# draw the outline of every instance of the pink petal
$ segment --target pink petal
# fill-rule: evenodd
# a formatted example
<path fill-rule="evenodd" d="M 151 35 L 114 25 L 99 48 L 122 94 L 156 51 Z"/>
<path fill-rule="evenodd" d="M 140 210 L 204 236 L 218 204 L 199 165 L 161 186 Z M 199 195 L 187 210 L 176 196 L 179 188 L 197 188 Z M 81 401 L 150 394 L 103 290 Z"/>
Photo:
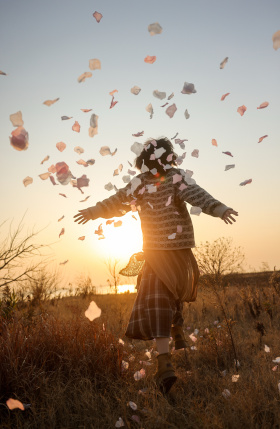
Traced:
<path fill-rule="evenodd" d="M 114 222 L 114 227 L 120 227 L 122 225 L 122 221 L 118 220 L 120 221 Z"/>
<path fill-rule="evenodd" d="M 223 69 L 228 61 L 228 57 L 226 57 L 220 64 L 220 69 Z"/>
<path fill-rule="evenodd" d="M 227 152 L 221 152 L 232 157 L 234 156 L 230 153 L 232 152 L 225 151 Z"/>
<path fill-rule="evenodd" d="M 150 55 L 146 56 L 144 60 L 146 63 L 153 64 L 156 60 L 156 56 L 148 56 Z"/>
<path fill-rule="evenodd" d="M 58 219 L 58 223 L 59 222 L 64 219 L 65 216 L 63 215 L 62 217 Z"/>
<path fill-rule="evenodd" d="M 72 130 L 79 133 L 80 131 L 80 126 L 78 122 L 76 120 L 73 126 L 72 125 Z"/>
<path fill-rule="evenodd" d="M 55 103 L 60 99 L 58 98 L 57 98 L 53 100 L 47 100 L 44 102 L 42 103 L 48 106 L 50 106 Z"/>
<path fill-rule="evenodd" d="M 238 107 L 237 111 L 242 117 L 247 109 L 245 105 L 241 105 L 243 106 Z"/>
<path fill-rule="evenodd" d="M 155 160 L 156 158 L 156 157 L 154 153 L 150 155 L 150 160 Z"/>
<path fill-rule="evenodd" d="M 66 146 L 67 145 L 63 142 L 59 142 L 56 144 L 56 148 L 61 152 L 63 152 L 65 150 Z"/>
<path fill-rule="evenodd" d="M 273 34 L 272 38 L 273 44 L 273 48 L 276 50 L 280 48 L 280 30 L 279 30 Z"/>
<path fill-rule="evenodd" d="M 80 110 L 86 113 L 90 112 L 91 111 L 93 110 L 91 109 L 82 109 Z"/>
<path fill-rule="evenodd" d="M 68 120 L 73 118 L 74 117 L 65 116 L 61 116 L 61 120 Z"/>
<path fill-rule="evenodd" d="M 229 92 L 225 93 L 227 94 L 222 95 L 221 100 L 221 101 L 225 101 L 223 100 L 231 93 Z"/>
<path fill-rule="evenodd" d="M 169 206 L 171 203 L 171 198 L 172 200 L 171 194 L 168 198 L 167 203 L 166 201 L 165 206 Z"/>
<path fill-rule="evenodd" d="M 166 159 L 168 163 L 169 162 L 172 161 L 173 157 L 173 154 L 172 153 L 168 155 Z"/>
<path fill-rule="evenodd" d="M 20 126 L 10 133 L 13 135 L 10 138 L 10 143 L 13 148 L 19 151 L 26 150 L 27 150 L 29 144 L 28 141 L 28 132 L 21 126 Z"/>
<path fill-rule="evenodd" d="M 84 202 L 88 200 L 90 197 L 91 196 L 87 196 L 86 198 L 80 201 L 80 202 Z"/>
<path fill-rule="evenodd" d="M 25 410 L 24 406 L 20 401 L 15 399 L 9 398 L 6 402 L 7 405 L 10 410 L 16 409 L 18 408 L 22 410 L 23 411 Z"/>
<path fill-rule="evenodd" d="M 46 180 L 50 177 L 51 173 L 49 172 L 41 174 L 39 176 L 42 180 Z"/>
<path fill-rule="evenodd" d="M 268 135 L 263 135 L 265 136 L 260 137 L 258 143 L 262 142 L 263 139 L 268 137 Z"/>
<path fill-rule="evenodd" d="M 167 115 L 171 118 L 173 117 L 177 109 L 176 105 L 175 103 L 171 105 L 165 110 L 167 111 L 165 111 Z"/>
<path fill-rule="evenodd" d="M 89 68 L 92 70 L 101 69 L 101 63 L 99 59 L 92 59 L 90 60 L 89 61 Z"/>
<path fill-rule="evenodd" d="M 181 191 L 187 188 L 187 185 L 184 183 L 182 183 L 179 188 L 180 192 Z"/>
<path fill-rule="evenodd" d="M 177 233 L 182 233 L 182 226 L 181 225 L 177 225 Z"/>
<path fill-rule="evenodd" d="M 88 167 L 88 163 L 81 159 L 77 161 L 76 160 L 77 164 L 82 165 L 85 167 Z"/>
<path fill-rule="evenodd" d="M 199 156 L 199 150 L 196 149 L 192 151 L 194 152 L 191 153 L 191 156 L 198 158 Z"/>
<path fill-rule="evenodd" d="M 75 152 L 79 154 L 84 153 L 84 149 L 78 146 L 77 145 L 74 149 Z"/>
<path fill-rule="evenodd" d="M 247 179 L 249 180 L 246 180 L 240 183 L 240 186 L 244 186 L 248 184 L 252 183 L 252 179 Z"/>
<path fill-rule="evenodd" d="M 114 223 L 114 220 L 107 220 L 106 223 L 106 225 L 111 225 L 109 224 Z"/>
<path fill-rule="evenodd" d="M 111 104 L 110 105 L 110 109 L 114 107 L 118 102 L 119 101 L 114 101 L 114 96 L 112 96 Z"/>
<path fill-rule="evenodd" d="M 212 139 L 212 145 L 217 147 L 218 145 L 216 139 Z"/>
<path fill-rule="evenodd" d="M 85 236 L 82 236 L 77 239 L 83 241 L 85 238 Z"/>
<path fill-rule="evenodd" d="M 261 109 L 266 108 L 269 104 L 269 102 L 263 102 L 263 104 L 262 102 L 258 108 L 257 106 L 257 109 Z"/>
<path fill-rule="evenodd" d="M 60 234 L 59 235 L 59 239 L 61 235 L 64 235 L 65 231 L 64 227 L 63 229 L 62 227 Z"/>
<path fill-rule="evenodd" d="M 143 136 L 144 132 L 144 131 L 140 132 L 135 133 L 137 134 L 132 134 L 132 136 L 137 137 Z"/>
<path fill-rule="evenodd" d="M 24 180 L 23 178 L 23 183 L 26 188 L 27 186 L 33 183 L 33 179 L 31 177 L 27 176 Z"/>
<path fill-rule="evenodd" d="M 46 161 L 50 160 L 49 159 L 49 156 L 47 156 L 41 161 L 41 165 Z"/>
<path fill-rule="evenodd" d="M 110 93 L 109 91 L 109 95 L 113 96 L 114 92 L 115 93 L 119 91 L 116 89 L 114 91 L 113 89 Z"/>
<path fill-rule="evenodd" d="M 24 122 L 22 119 L 22 113 L 23 112 L 19 111 L 15 113 L 10 115 L 10 121 L 12 122 L 13 126 L 18 127 L 23 126 Z"/>
<path fill-rule="evenodd" d="M 67 196 L 65 194 L 60 193 L 58 194 L 64 197 L 67 198 Z"/>
<path fill-rule="evenodd" d="M 99 23 L 103 16 L 102 14 L 96 11 L 93 13 L 93 17 L 96 19 L 97 23 Z"/>
<path fill-rule="evenodd" d="M 169 104 L 168 102 L 167 102 L 163 105 L 159 107 L 163 107 L 162 108 Z"/>
<path fill-rule="evenodd" d="M 183 86 L 183 88 L 181 92 L 182 94 L 186 94 L 190 95 L 190 94 L 198 92 L 195 89 L 195 87 L 193 83 L 191 83 L 185 82 Z"/>
<path fill-rule="evenodd" d="M 182 175 L 176 174 L 174 174 L 173 177 L 173 184 L 180 182 L 182 179 Z"/>

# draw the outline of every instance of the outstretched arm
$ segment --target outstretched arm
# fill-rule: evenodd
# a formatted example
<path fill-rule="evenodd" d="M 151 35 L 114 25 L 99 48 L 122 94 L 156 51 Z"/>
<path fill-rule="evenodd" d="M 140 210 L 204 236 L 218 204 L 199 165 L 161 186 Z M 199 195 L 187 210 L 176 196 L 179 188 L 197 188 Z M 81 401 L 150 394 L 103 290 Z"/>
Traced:
<path fill-rule="evenodd" d="M 232 215 L 238 216 L 238 212 L 236 212 L 236 211 L 232 209 L 228 209 L 223 215 L 222 219 L 223 219 L 226 224 L 233 224 L 231 223 L 236 222 L 236 219 L 233 218 Z"/>

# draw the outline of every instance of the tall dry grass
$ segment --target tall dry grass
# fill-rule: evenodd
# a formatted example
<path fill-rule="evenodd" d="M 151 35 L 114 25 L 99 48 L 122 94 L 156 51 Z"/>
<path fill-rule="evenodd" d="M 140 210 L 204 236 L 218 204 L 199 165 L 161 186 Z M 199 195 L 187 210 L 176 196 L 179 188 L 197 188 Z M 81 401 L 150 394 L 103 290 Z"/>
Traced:
<path fill-rule="evenodd" d="M 32 302 L 18 303 L 16 311 L 8 319 L 2 316 L 0 330 L 0 428 L 113 428 L 120 416 L 127 428 L 157 428 L 280 428 L 280 393 L 278 386 L 280 379 L 280 366 L 272 362 L 280 353 L 280 296 L 279 283 L 275 274 L 275 281 L 259 281 L 257 276 L 251 285 L 239 285 L 224 287 L 217 290 L 221 302 L 211 288 L 201 286 L 196 303 L 185 304 L 184 313 L 185 322 L 184 327 L 189 345 L 188 349 L 175 352 L 171 343 L 178 380 L 166 397 L 160 394 L 153 381 L 153 374 L 156 370 L 155 345 L 153 341 L 145 342 L 125 339 L 124 334 L 135 297 L 131 294 L 119 295 L 93 295 L 69 297 L 42 303 L 32 307 Z M 91 322 L 85 318 L 84 313 L 92 299 L 103 310 L 100 318 Z M 7 409 L 4 402 L 10 397 L 17 398 L 24 403 L 30 403 L 31 407 L 24 411 Z M 133 375 L 142 368 L 146 369 L 146 377 L 137 382 Z M 234 362 L 235 357 L 228 325 L 231 330 L 237 356 L 240 366 L 236 369 Z M 188 337 L 195 329 L 199 330 L 196 343 Z M 132 401 L 138 406 L 135 411 L 127 404 Z M 231 395 L 226 398 L 221 393 L 227 388 Z M 232 381 L 232 375 L 240 375 L 237 382 Z M 128 369 L 122 368 L 122 360 L 128 363 Z M 270 352 L 265 352 L 264 345 L 270 346 Z M 147 356 L 146 351 L 151 351 L 151 360 Z M 124 339 L 124 345 L 120 344 L 119 339 Z"/>

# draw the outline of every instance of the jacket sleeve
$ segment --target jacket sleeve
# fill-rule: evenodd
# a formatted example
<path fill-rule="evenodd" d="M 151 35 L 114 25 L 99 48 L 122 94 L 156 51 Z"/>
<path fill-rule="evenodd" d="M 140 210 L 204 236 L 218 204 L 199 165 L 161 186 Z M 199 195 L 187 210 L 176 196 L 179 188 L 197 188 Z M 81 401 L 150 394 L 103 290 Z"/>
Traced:
<path fill-rule="evenodd" d="M 129 203 L 133 198 L 128 192 L 130 188 L 130 183 L 125 188 L 119 189 L 115 194 L 91 207 L 88 208 L 92 221 L 100 217 L 102 218 L 109 219 L 112 217 L 120 217 L 124 215 L 132 209 Z"/>
<path fill-rule="evenodd" d="M 177 191 L 177 195 L 180 201 L 184 201 L 194 206 L 200 207 L 204 213 L 213 216 L 222 218 L 226 210 L 231 208 L 217 200 L 202 188 L 198 185 L 194 183 L 188 184 L 184 178 L 180 183 L 176 183 Z"/>

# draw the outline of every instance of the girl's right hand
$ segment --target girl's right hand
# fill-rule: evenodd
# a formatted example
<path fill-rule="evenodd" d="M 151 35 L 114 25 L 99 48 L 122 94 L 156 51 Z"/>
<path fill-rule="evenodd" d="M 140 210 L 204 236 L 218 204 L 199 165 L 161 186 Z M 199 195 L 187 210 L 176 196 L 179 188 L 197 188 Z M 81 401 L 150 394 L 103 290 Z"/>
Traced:
<path fill-rule="evenodd" d="M 224 221 L 227 225 L 228 223 L 231 224 L 234 222 L 236 222 L 236 219 L 233 218 L 232 215 L 238 216 L 238 212 L 236 212 L 236 211 L 232 209 L 228 209 L 223 215 L 222 220 L 224 220 Z"/>

